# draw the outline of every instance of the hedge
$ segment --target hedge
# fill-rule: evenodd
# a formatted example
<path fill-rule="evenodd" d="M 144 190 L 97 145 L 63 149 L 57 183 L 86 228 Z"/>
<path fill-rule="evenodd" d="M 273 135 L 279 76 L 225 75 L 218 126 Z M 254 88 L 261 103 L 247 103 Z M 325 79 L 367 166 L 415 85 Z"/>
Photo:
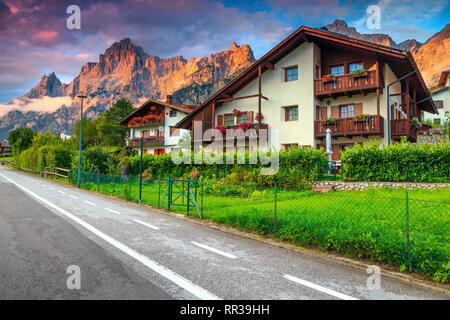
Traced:
<path fill-rule="evenodd" d="M 416 182 L 450 182 L 450 141 L 442 141 L 435 144 L 431 143 L 413 144 L 404 141 L 394 143 L 387 147 L 380 148 L 373 144 L 362 147 L 356 143 L 353 149 L 348 149 L 342 152 L 341 160 L 342 160 L 344 176 L 345 180 L 366 181 L 384 181 L 399 182 L 403 181 Z"/>
<path fill-rule="evenodd" d="M 17 162 L 20 167 L 40 171 L 44 171 L 45 167 L 55 167 L 70 168 L 71 160 L 75 153 L 70 150 L 59 146 L 44 145 L 40 147 L 33 147 L 22 152 L 17 158 Z"/>
<path fill-rule="evenodd" d="M 245 164 L 226 164 L 226 154 L 223 155 L 224 159 L 223 164 L 207 164 L 203 162 L 202 164 L 195 164 L 193 154 L 191 158 L 191 164 L 176 164 L 172 161 L 170 153 L 158 156 L 148 155 L 143 155 L 143 170 L 148 176 L 155 177 L 166 176 L 177 177 L 184 177 L 197 170 L 203 177 L 220 179 L 221 178 L 226 178 L 228 183 L 254 182 L 261 186 L 272 186 L 276 184 L 281 188 L 290 189 L 302 189 L 306 186 L 308 182 L 314 181 L 316 177 L 316 168 L 317 160 L 326 160 L 323 150 L 303 147 L 305 148 L 293 148 L 291 152 L 279 151 L 279 167 L 278 172 L 274 175 L 260 175 L 260 169 L 270 165 L 262 165 L 258 159 L 258 164 L 249 164 L 249 153 L 246 154 Z M 139 175 L 140 156 L 136 155 L 134 157 L 123 159 L 121 165 L 126 166 L 129 174 L 135 175 Z M 236 154 L 234 163 L 237 163 Z"/>

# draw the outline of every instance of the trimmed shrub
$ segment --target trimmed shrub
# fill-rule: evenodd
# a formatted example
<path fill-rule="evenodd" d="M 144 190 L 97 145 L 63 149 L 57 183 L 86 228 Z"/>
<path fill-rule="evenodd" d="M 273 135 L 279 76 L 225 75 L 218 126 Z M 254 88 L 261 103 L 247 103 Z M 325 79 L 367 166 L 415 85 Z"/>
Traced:
<path fill-rule="evenodd" d="M 373 144 L 362 147 L 356 143 L 353 149 L 348 149 L 342 152 L 342 160 L 344 173 L 344 177 L 359 181 L 387 181 L 434 182 L 450 182 L 450 141 L 442 141 L 436 144 L 430 143 L 414 144 L 403 141 L 391 144 L 389 147 L 380 148 Z"/>

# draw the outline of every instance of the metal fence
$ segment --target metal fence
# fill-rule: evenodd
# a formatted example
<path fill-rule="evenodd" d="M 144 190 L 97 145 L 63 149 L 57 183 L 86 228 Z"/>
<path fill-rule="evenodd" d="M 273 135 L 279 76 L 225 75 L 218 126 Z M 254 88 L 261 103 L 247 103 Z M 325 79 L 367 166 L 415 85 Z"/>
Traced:
<path fill-rule="evenodd" d="M 143 178 L 141 193 L 139 177 L 127 175 L 110 175 L 82 172 L 81 187 L 118 197 L 126 200 L 138 202 L 140 193 L 142 204 L 199 217 L 253 231 L 296 243 L 300 245 L 317 247 L 355 257 L 397 265 L 400 269 L 413 270 L 434 276 L 437 281 L 449 282 L 450 242 L 450 189 L 437 190 L 433 192 L 423 191 L 390 190 L 384 189 L 380 190 L 336 192 L 320 194 L 309 191 L 291 191 L 278 188 L 262 188 L 252 183 L 229 184 L 225 179 L 214 180 L 194 179 L 174 179 L 169 176 L 152 179 Z M 76 185 L 77 171 L 71 173 L 71 181 Z"/>

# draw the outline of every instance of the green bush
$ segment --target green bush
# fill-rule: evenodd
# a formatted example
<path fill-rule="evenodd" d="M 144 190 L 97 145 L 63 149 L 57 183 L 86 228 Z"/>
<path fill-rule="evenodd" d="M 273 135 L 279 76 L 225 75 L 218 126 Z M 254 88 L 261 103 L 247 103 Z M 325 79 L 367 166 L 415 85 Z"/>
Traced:
<path fill-rule="evenodd" d="M 429 182 L 450 182 L 450 141 L 442 141 L 436 144 L 431 143 L 413 144 L 404 141 L 391 144 L 389 147 L 380 148 L 373 144 L 362 147 L 356 143 L 353 149 L 348 149 L 342 152 L 342 159 L 344 174 L 344 178 L 360 181 L 392 181 Z"/>
<path fill-rule="evenodd" d="M 74 152 L 71 151 L 60 146 L 45 145 L 40 147 L 33 147 L 22 152 L 18 157 L 18 162 L 20 167 L 40 171 L 44 171 L 45 167 L 53 167 L 70 168 L 70 164 L 73 156 L 74 156 Z"/>

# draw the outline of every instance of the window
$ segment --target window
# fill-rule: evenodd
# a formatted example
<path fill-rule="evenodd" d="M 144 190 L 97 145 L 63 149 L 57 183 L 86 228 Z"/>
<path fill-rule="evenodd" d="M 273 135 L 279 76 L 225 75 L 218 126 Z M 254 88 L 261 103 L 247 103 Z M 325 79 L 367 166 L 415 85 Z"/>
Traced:
<path fill-rule="evenodd" d="M 443 100 L 436 100 L 435 102 L 437 109 L 443 109 Z"/>
<path fill-rule="evenodd" d="M 298 67 L 296 66 L 294 67 L 286 68 L 285 71 L 285 81 L 288 82 L 296 80 L 298 80 Z"/>
<path fill-rule="evenodd" d="M 177 111 L 175 110 L 170 110 L 169 116 L 172 117 L 176 117 L 177 115 Z"/>
<path fill-rule="evenodd" d="M 436 125 L 440 125 L 441 123 L 441 119 L 439 118 L 435 118 L 433 121 L 434 124 Z"/>
<path fill-rule="evenodd" d="M 173 127 L 171 127 L 170 130 L 170 136 L 180 136 L 180 129 Z"/>
<path fill-rule="evenodd" d="M 297 144 L 286 144 L 284 145 L 285 151 L 289 152 L 292 151 L 293 147 L 295 146 L 295 147 L 299 145 Z"/>
<path fill-rule="evenodd" d="M 335 75 L 336 76 L 343 75 L 345 73 L 344 66 L 345 65 L 341 65 L 333 67 L 331 69 L 331 74 Z"/>
<path fill-rule="evenodd" d="M 229 114 L 225 115 L 225 125 L 229 126 L 230 125 L 234 125 L 234 120 L 235 116 L 234 118 L 233 114 Z"/>
<path fill-rule="evenodd" d="M 165 154 L 165 149 L 154 149 L 154 155 L 161 155 Z"/>
<path fill-rule="evenodd" d="M 298 107 L 296 106 L 292 106 L 294 107 L 286 107 L 285 110 L 285 121 L 293 121 L 298 120 Z"/>
<path fill-rule="evenodd" d="M 247 114 L 245 111 L 238 119 L 238 124 L 242 123 L 247 122 Z"/>
<path fill-rule="evenodd" d="M 340 106 L 340 118 L 350 118 L 354 116 L 354 107 L 355 106 L 351 105 Z"/>
<path fill-rule="evenodd" d="M 353 63 L 349 64 L 349 73 L 351 73 L 357 70 L 363 70 L 363 64 L 361 63 Z"/>

